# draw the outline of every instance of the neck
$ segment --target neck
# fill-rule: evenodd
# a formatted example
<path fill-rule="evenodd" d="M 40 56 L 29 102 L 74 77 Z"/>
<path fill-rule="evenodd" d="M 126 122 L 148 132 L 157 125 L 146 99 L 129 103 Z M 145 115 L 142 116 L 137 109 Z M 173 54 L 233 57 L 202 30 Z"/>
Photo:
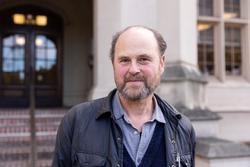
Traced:
<path fill-rule="evenodd" d="M 152 119 L 153 112 L 154 110 L 154 106 L 153 95 L 151 95 L 144 99 L 134 101 L 126 99 L 123 96 L 119 95 L 120 101 L 129 119 L 133 125 L 138 131 L 142 131 L 142 126 L 143 128 L 144 123 Z"/>

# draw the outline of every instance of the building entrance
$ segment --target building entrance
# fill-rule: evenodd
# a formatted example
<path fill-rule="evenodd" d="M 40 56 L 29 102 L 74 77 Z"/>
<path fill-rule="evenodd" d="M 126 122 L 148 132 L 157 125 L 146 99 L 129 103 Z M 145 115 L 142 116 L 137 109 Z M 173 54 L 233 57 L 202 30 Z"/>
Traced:
<path fill-rule="evenodd" d="M 34 7 L 19 7 L 19 8 L 6 11 L 0 15 L 1 16 L 5 16 L 3 21 L 2 19 L 0 24 L 3 25 L 0 31 L 0 90 L 0 107 L 28 107 L 30 99 L 30 87 L 31 83 L 34 83 L 36 104 L 37 107 L 46 107 L 61 106 L 61 70 L 61 63 L 62 59 L 61 55 L 61 30 L 62 28 L 59 20 L 47 11 L 41 10 L 34 10 Z"/>

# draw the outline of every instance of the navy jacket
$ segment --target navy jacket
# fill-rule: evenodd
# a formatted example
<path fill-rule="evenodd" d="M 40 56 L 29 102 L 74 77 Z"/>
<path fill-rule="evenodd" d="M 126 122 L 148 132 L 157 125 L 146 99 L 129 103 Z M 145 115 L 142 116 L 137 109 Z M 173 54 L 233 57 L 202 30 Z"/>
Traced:
<path fill-rule="evenodd" d="M 123 167 L 123 139 L 122 132 L 118 125 L 115 123 L 112 108 L 112 99 L 116 91 L 114 89 L 107 97 L 80 104 L 72 108 L 65 116 L 62 121 L 58 130 L 53 161 L 53 167 L 89 167 L 93 166 L 98 167 Z M 166 151 L 166 159 L 168 166 L 171 166 L 194 167 L 195 147 L 195 135 L 194 130 L 188 118 L 177 111 L 165 101 L 155 94 L 156 99 L 166 119 L 166 123 L 164 126 L 165 145 Z"/>

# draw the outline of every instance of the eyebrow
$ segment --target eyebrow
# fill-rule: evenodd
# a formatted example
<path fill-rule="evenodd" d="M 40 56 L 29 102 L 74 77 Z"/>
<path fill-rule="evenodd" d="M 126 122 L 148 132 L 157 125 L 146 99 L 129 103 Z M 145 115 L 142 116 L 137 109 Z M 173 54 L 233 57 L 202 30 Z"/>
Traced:
<path fill-rule="evenodd" d="M 118 59 L 129 58 L 129 56 L 121 55 L 122 56 L 118 56 Z"/>
<path fill-rule="evenodd" d="M 141 54 L 136 56 L 137 57 L 146 57 L 151 58 L 151 56 L 147 54 Z M 116 56 L 119 58 L 117 59 L 124 58 L 128 58 L 130 56 L 122 55 L 120 56 Z"/>
<path fill-rule="evenodd" d="M 151 58 L 151 56 L 147 54 L 142 54 L 137 57 L 146 57 Z"/>

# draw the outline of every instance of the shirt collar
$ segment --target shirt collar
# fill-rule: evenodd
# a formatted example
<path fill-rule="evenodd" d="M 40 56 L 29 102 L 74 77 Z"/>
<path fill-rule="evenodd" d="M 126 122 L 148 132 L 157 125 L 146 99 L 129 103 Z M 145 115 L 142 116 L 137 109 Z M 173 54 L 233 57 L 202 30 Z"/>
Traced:
<path fill-rule="evenodd" d="M 116 120 L 121 119 L 124 115 L 124 118 L 126 114 L 120 102 L 119 95 L 118 96 L 118 91 L 117 91 L 113 99 L 112 104 L 113 109 L 114 117 Z M 155 106 L 152 118 L 149 122 L 152 122 L 156 120 L 157 121 L 162 123 L 166 123 L 165 118 L 159 106 L 155 97 L 153 97 L 155 105 Z"/>
<path fill-rule="evenodd" d="M 117 91 L 114 96 L 113 99 L 112 103 L 114 118 L 117 120 L 122 118 L 124 114 L 124 110 L 120 102 L 119 95 L 118 96 L 118 91 Z"/>

